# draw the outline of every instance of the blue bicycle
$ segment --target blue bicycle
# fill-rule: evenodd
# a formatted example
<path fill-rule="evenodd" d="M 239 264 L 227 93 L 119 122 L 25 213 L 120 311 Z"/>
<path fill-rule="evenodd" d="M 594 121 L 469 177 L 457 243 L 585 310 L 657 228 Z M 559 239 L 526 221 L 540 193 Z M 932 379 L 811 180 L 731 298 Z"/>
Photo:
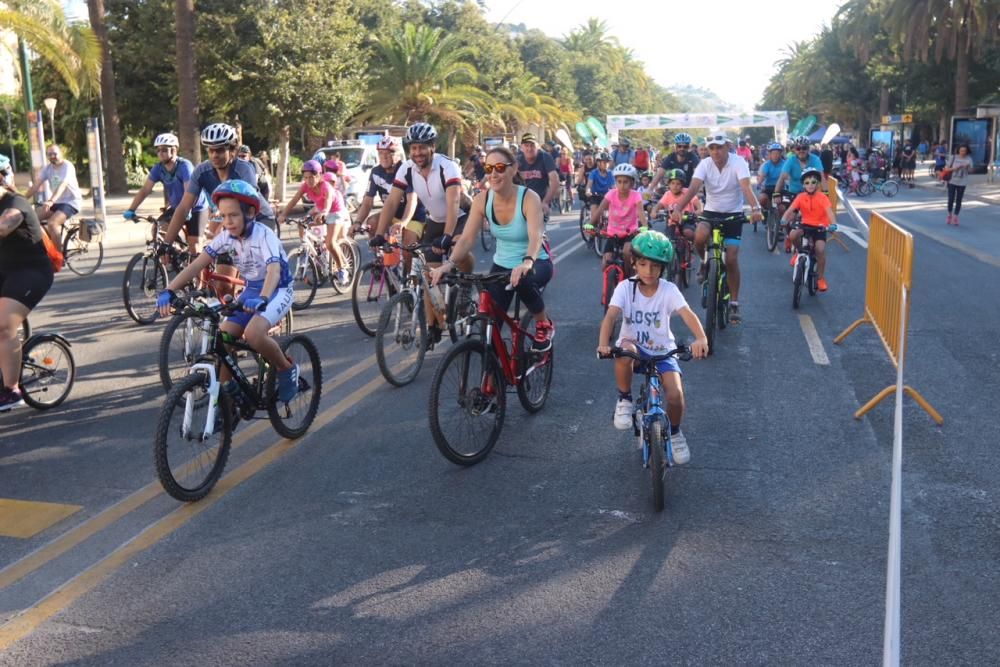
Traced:
<path fill-rule="evenodd" d="M 683 345 L 667 353 L 658 355 L 642 355 L 617 347 L 613 347 L 610 354 L 600 358 L 613 358 L 626 357 L 634 360 L 633 370 L 645 376 L 638 399 L 634 404 L 633 421 L 634 434 L 638 437 L 642 452 L 643 467 L 649 470 L 655 511 L 660 512 L 664 507 L 664 490 L 663 481 L 666 469 L 673 459 L 671 445 L 669 422 L 665 410 L 665 400 L 661 398 L 661 386 L 659 372 L 655 369 L 658 363 L 675 357 L 685 362 L 692 358 L 690 350 Z"/>

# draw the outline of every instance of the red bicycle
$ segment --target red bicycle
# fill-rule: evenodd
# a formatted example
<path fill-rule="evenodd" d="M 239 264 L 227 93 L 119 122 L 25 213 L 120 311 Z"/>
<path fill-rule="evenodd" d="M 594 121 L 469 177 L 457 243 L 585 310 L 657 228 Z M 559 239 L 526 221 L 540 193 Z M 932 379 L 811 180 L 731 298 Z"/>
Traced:
<path fill-rule="evenodd" d="M 622 236 L 612 235 L 602 230 L 597 232 L 598 236 L 604 239 L 602 244 L 604 253 L 611 252 L 612 258 L 603 269 L 601 303 L 606 313 L 616 287 L 621 282 L 625 280 L 626 276 L 624 257 L 623 252 L 624 244 L 632 239 L 634 235 Z"/>
<path fill-rule="evenodd" d="M 548 396 L 552 377 L 553 349 L 538 353 L 532 346 L 533 339 L 528 330 L 533 317 L 529 312 L 519 319 L 519 301 L 515 296 L 514 317 L 504 312 L 484 287 L 490 283 L 508 283 L 510 273 L 470 274 L 456 272 L 445 276 L 444 280 L 456 284 L 475 284 L 479 291 L 479 309 L 472 325 L 476 334 L 452 347 L 436 369 L 430 389 L 429 416 L 431 430 L 436 446 L 448 460 L 458 465 L 471 466 L 483 460 L 496 444 L 503 426 L 508 388 L 513 386 L 524 409 L 534 414 L 543 407 Z M 506 323 L 510 334 L 506 339 L 501 331 Z"/>

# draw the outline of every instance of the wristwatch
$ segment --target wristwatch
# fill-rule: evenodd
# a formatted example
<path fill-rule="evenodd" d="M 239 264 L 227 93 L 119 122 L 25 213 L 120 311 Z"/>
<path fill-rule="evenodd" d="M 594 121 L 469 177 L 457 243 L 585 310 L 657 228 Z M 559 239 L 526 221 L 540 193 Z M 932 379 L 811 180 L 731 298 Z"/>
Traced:
<path fill-rule="evenodd" d="M 526 256 L 522 257 L 522 262 L 526 261 L 530 261 L 533 265 L 535 262 L 535 258 L 534 258 L 530 256 Z"/>

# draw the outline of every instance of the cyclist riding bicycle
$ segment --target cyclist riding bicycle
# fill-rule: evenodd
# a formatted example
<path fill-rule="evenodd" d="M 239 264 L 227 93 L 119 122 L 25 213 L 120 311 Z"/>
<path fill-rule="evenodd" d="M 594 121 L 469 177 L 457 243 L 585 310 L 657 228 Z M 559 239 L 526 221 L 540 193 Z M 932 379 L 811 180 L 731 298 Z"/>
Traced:
<path fill-rule="evenodd" d="M 515 292 L 528 310 L 532 313 L 535 323 L 533 349 L 540 352 L 549 351 L 555 331 L 554 325 L 546 313 L 542 290 L 552 277 L 553 269 L 551 259 L 543 247 L 543 209 L 540 198 L 526 186 L 515 184 L 517 163 L 514 155 L 506 148 L 496 147 L 487 152 L 485 168 L 490 188 L 475 197 L 470 213 L 470 222 L 455 245 L 451 258 L 431 273 L 432 284 L 436 284 L 455 264 L 465 258 L 477 241 L 483 218 L 490 224 L 491 232 L 496 239 L 496 247 L 490 272 L 510 271 L 510 284 L 514 289 L 510 292 L 504 284 L 492 283 L 486 286 L 493 300 L 506 312 Z"/>
<path fill-rule="evenodd" d="M 770 199 L 774 192 L 784 166 L 783 151 L 782 145 L 776 141 L 768 145 L 768 159 L 763 163 L 758 171 L 758 190 L 760 194 L 759 200 L 763 210 L 767 210 L 771 203 Z"/>
<path fill-rule="evenodd" d="M 598 216 L 598 210 L 605 197 L 615 184 L 615 178 L 608 169 L 611 159 L 607 153 L 602 151 L 596 157 L 596 167 L 588 173 L 585 193 L 586 201 L 585 205 L 589 206 L 591 211 L 590 221 L 583 229 L 590 234 L 596 229 L 594 222 L 600 220 Z"/>
<path fill-rule="evenodd" d="M 678 133 L 673 137 L 675 151 L 665 156 L 658 168 L 651 185 L 654 190 L 658 187 L 668 171 L 679 169 L 685 173 L 686 182 L 690 183 L 700 159 L 698 155 L 690 151 L 694 139 L 687 133 Z"/>
<path fill-rule="evenodd" d="M 670 317 L 677 313 L 696 338 L 689 348 L 695 358 L 705 358 L 708 353 L 708 341 L 699 319 L 691 309 L 677 286 L 662 277 L 673 256 L 673 245 L 662 233 L 648 229 L 636 236 L 633 245 L 634 277 L 617 285 L 601 325 L 597 349 L 599 355 L 611 354 L 610 340 L 616 321 L 623 316 L 620 336 L 615 345 L 637 353 L 651 355 L 662 354 L 677 348 L 670 326 Z M 670 359 L 657 364 L 666 400 L 675 465 L 688 462 L 690 454 L 686 438 L 680 429 L 685 409 L 685 403 L 680 369 L 676 360 Z M 626 430 L 632 426 L 633 400 L 631 392 L 633 368 L 631 359 L 619 358 L 615 364 L 615 377 L 618 394 L 612 423 L 618 430 Z"/>
<path fill-rule="evenodd" d="M 49 197 L 42 204 L 37 213 L 39 220 L 43 223 L 50 238 L 58 248 L 62 246 L 62 228 L 65 222 L 79 213 L 82 208 L 83 200 L 74 165 L 64 158 L 62 149 L 58 145 L 53 143 L 45 151 L 49 162 L 41 170 L 38 178 L 24 196 L 30 201 L 47 183 L 50 189 Z"/>
<path fill-rule="evenodd" d="M 681 198 L 687 193 L 685 173 L 678 169 L 672 169 L 667 173 L 668 191 L 661 197 L 652 210 L 651 217 L 656 218 L 662 208 L 670 214 L 676 207 Z M 683 217 L 681 223 L 673 223 L 668 219 L 667 226 L 676 226 L 683 236 L 693 241 L 695 235 L 696 223 L 695 217 L 703 212 L 703 206 L 699 198 L 696 196 L 691 199 L 683 210 Z"/>
<path fill-rule="evenodd" d="M 800 194 L 803 190 L 801 183 L 802 173 L 807 169 L 814 169 L 823 172 L 823 167 L 820 158 L 810 152 L 811 141 L 806 136 L 800 136 L 793 139 L 794 154 L 786 159 L 775 187 L 775 192 L 781 192 L 783 187 L 787 182 L 789 192 L 794 195 Z M 822 182 L 825 188 L 825 177 Z"/>
<path fill-rule="evenodd" d="M 152 191 L 156 183 L 162 183 L 167 206 L 161 218 L 169 221 L 182 201 L 194 170 L 194 165 L 188 160 L 178 155 L 179 140 L 173 133 L 161 133 L 154 138 L 154 145 L 159 161 L 151 170 L 143 186 L 130 203 L 123 216 L 127 220 L 134 220 L 137 209 Z M 200 230 L 206 227 L 208 222 L 208 204 L 205 192 L 199 192 L 195 203 L 185 222 L 188 229 L 187 239 L 189 250 L 192 255 L 196 255 L 200 236 Z"/>
<path fill-rule="evenodd" d="M 630 276 L 632 267 L 630 239 L 642 228 L 649 227 L 644 208 L 642 196 L 635 189 L 638 173 L 632 165 L 625 163 L 614 167 L 612 174 L 616 187 L 607 193 L 598 207 L 596 215 L 593 219 L 599 219 L 604 212 L 608 212 L 607 240 L 602 261 L 602 271 L 614 257 L 614 243 L 621 248 L 624 261 L 624 270 L 626 277 Z"/>
<path fill-rule="evenodd" d="M 13 171 L 9 158 L 0 154 L 0 372 L 4 380 L 0 388 L 0 413 L 24 405 L 18 385 L 20 380 L 22 352 L 18 334 L 23 322 L 51 288 L 54 278 L 53 267 L 47 254 L 43 237 L 46 233 L 30 201 L 14 189 Z"/>
<path fill-rule="evenodd" d="M 261 196 L 254 186 L 242 180 L 234 179 L 220 184 L 212 194 L 212 199 L 222 217 L 221 230 L 197 257 L 158 295 L 157 306 L 161 316 L 168 317 L 175 292 L 192 280 L 221 254 L 230 254 L 247 286 L 237 299 L 244 311 L 229 316 L 221 325 L 221 330 L 237 338 L 243 336 L 247 344 L 273 365 L 277 372 L 277 398 L 286 404 L 296 396 L 298 385 L 298 367 L 287 359 L 276 341 L 269 334 L 269 330 L 281 322 L 293 303 L 293 279 L 288 266 L 287 255 L 277 235 L 257 219 L 257 206 Z M 222 367 L 220 382 L 230 381 L 228 369 Z"/>
<path fill-rule="evenodd" d="M 724 220 L 736 214 L 742 217 L 744 200 L 751 204 L 752 219 L 759 222 L 762 218 L 760 206 L 751 188 L 749 167 L 743 159 L 729 152 L 731 141 L 724 133 L 709 135 L 706 140 L 710 158 L 699 163 L 689 188 L 677 203 L 670 217 L 671 223 L 676 224 L 681 221 L 681 212 L 704 185 L 707 195 L 707 203 L 703 216 L 707 221 L 698 222 L 694 242 L 697 253 L 703 260 L 698 278 L 703 282 L 707 274 L 705 252 L 714 221 L 719 221 L 724 239 L 726 268 L 730 290 L 730 322 L 736 325 L 742 321 L 739 305 L 740 275 L 738 256 L 743 224 L 746 220 Z"/>
<path fill-rule="evenodd" d="M 791 229 L 789 237 L 796 250 L 801 249 L 801 238 L 807 234 L 812 241 L 817 262 L 817 286 L 820 293 L 828 290 L 828 284 L 825 278 L 826 257 L 825 253 L 827 228 L 835 223 L 835 215 L 830 200 L 820 189 L 823 176 L 821 170 L 807 169 L 803 173 L 801 179 L 803 190 L 791 204 L 783 219 L 786 224 L 792 221 L 797 210 L 801 215 L 801 229 Z M 790 265 L 795 266 L 797 254 L 793 254 Z"/>

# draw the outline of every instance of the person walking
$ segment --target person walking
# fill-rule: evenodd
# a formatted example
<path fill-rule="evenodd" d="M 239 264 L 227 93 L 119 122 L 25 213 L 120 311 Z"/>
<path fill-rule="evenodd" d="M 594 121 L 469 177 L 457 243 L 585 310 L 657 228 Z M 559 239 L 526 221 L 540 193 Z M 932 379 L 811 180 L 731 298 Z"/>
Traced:
<path fill-rule="evenodd" d="M 947 186 L 948 195 L 947 206 L 947 224 L 958 226 L 962 201 L 967 184 L 967 178 L 974 165 L 969 146 L 965 143 L 957 147 L 957 153 L 951 157 L 947 167 L 950 171 L 950 179 Z"/>

